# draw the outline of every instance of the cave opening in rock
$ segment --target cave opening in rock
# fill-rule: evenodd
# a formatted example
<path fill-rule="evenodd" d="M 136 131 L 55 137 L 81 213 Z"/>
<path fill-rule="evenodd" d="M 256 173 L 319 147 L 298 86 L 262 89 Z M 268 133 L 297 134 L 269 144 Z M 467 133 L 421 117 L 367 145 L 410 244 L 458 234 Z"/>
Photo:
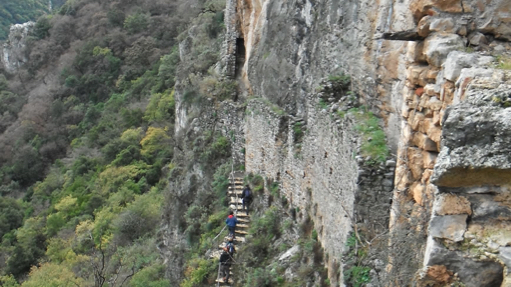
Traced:
<path fill-rule="evenodd" d="M 236 41 L 236 61 L 235 74 L 236 78 L 240 77 L 242 68 L 245 62 L 246 49 L 245 47 L 244 38 L 237 38 Z"/>

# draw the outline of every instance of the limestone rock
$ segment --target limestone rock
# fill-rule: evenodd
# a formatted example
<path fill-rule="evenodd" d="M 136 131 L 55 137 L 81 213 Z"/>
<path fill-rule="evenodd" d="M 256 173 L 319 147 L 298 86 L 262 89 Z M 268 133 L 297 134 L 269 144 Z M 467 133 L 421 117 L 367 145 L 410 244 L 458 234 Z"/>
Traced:
<path fill-rule="evenodd" d="M 433 178 L 437 185 L 444 186 L 464 186 L 490 184 L 503 184 L 511 182 L 511 147 L 509 143 L 511 139 L 511 110 L 486 106 L 478 107 L 464 103 L 448 109 L 446 118 L 443 124 L 442 141 L 443 146 L 436 163 Z"/>
<path fill-rule="evenodd" d="M 450 18 L 438 18 L 433 20 L 432 20 L 430 25 L 429 27 L 430 31 L 439 32 L 451 33 L 455 33 L 455 25 L 452 19 Z"/>
<path fill-rule="evenodd" d="M 438 99 L 439 98 L 435 97 L 436 96 L 430 98 L 426 105 L 426 107 L 436 111 L 440 110 L 442 108 L 443 102 Z"/>
<path fill-rule="evenodd" d="M 433 169 L 435 164 L 436 160 L 438 154 L 433 152 L 423 151 L 423 154 L 424 168 L 431 169 Z"/>
<path fill-rule="evenodd" d="M 408 161 L 408 165 L 412 174 L 413 178 L 417 180 L 421 178 L 423 170 L 423 162 L 422 153 L 421 149 L 409 147 L 407 151 Z"/>
<path fill-rule="evenodd" d="M 442 11 L 452 13 L 463 13 L 463 8 L 460 1 L 456 0 L 413 0 L 410 5 L 410 9 L 412 12 L 416 21 L 422 18 L 423 16 L 433 14 L 433 7 Z"/>
<path fill-rule="evenodd" d="M 418 132 L 416 132 L 413 137 L 412 142 L 417 146 L 427 151 L 438 151 L 437 144 L 433 141 L 426 135 L 422 133 Z"/>
<path fill-rule="evenodd" d="M 432 17 L 430 16 L 425 16 L 421 18 L 417 26 L 417 34 L 423 37 L 427 37 L 429 35 L 430 31 L 430 26 L 432 19 Z"/>
<path fill-rule="evenodd" d="M 448 239 L 453 241 L 458 242 L 463 240 L 463 236 L 465 232 L 467 224 L 466 221 L 469 215 L 455 215 L 437 216 L 433 217 L 430 223 L 429 230 L 430 235 L 436 238 L 441 238 Z"/>
<path fill-rule="evenodd" d="M 469 86 L 473 86 L 474 79 L 481 78 L 485 78 L 492 77 L 494 71 L 490 69 L 475 67 L 477 68 L 468 68 L 462 69 L 457 81 L 456 82 L 456 87 L 458 87 L 454 95 L 452 102 L 453 104 L 457 104 L 464 100 L 466 92 Z M 497 88 L 497 85 L 491 88 Z"/>
<path fill-rule="evenodd" d="M 499 257 L 502 261 L 507 267 L 509 269 L 511 269 L 511 247 L 500 247 L 499 250 Z"/>
<path fill-rule="evenodd" d="M 289 249 L 283 254 L 279 257 L 279 261 L 284 261 L 288 260 L 292 257 L 298 252 L 300 251 L 300 247 L 299 245 L 295 245 Z"/>
<path fill-rule="evenodd" d="M 460 75 L 463 68 L 478 67 L 488 65 L 493 61 L 493 57 L 487 56 L 481 56 L 476 54 L 460 52 L 461 51 L 453 51 L 449 53 L 445 62 L 443 65 L 444 69 L 444 78 L 450 81 L 455 82 Z"/>
<path fill-rule="evenodd" d="M 4 44 L 3 49 L 1 60 L 4 67 L 6 71 L 10 73 L 14 73 L 22 66 L 28 61 L 27 48 L 27 40 L 30 30 L 35 26 L 35 22 L 26 22 L 28 23 L 12 25 L 10 29 L 8 41 Z"/>
<path fill-rule="evenodd" d="M 447 109 L 444 117 L 442 135 L 442 147 L 436 163 L 432 181 L 441 186 L 452 187 L 491 185 L 501 185 L 511 183 L 511 126 L 511 108 L 504 108 L 497 100 L 511 98 L 511 82 L 509 77 L 511 73 L 507 71 L 496 71 L 476 78 L 467 86 L 465 98 L 462 102 L 454 104 Z"/>
<path fill-rule="evenodd" d="M 440 194 L 436 199 L 434 205 L 433 210 L 434 208 L 434 213 L 441 216 L 446 215 L 455 215 L 464 214 L 471 215 L 472 211 L 470 201 L 466 197 L 460 196 L 453 194 Z"/>
<path fill-rule="evenodd" d="M 410 190 L 414 199 L 417 204 L 422 205 L 424 204 L 424 200 L 425 186 L 422 184 L 415 182 L 410 188 Z"/>
<path fill-rule="evenodd" d="M 484 8 L 482 14 L 475 19 L 477 30 L 485 34 L 492 34 L 499 38 L 507 41 L 511 40 L 511 17 L 509 16 L 511 11 L 511 2 L 506 0 L 495 0 L 497 1 L 492 1 L 491 5 L 487 5 L 483 4 Z"/>
<path fill-rule="evenodd" d="M 413 130 L 419 130 L 420 127 L 422 123 L 425 118 L 425 116 L 423 113 L 419 112 L 416 112 L 412 115 L 414 116 L 410 119 L 412 120 L 411 126 Z"/>
<path fill-rule="evenodd" d="M 471 195 L 468 195 L 468 199 L 469 199 L 472 205 L 473 214 L 471 220 L 481 222 L 486 222 L 492 220 L 504 220 L 511 221 L 511 209 L 507 206 L 501 202 L 497 202 L 495 195 L 485 194 L 475 194 Z"/>
<path fill-rule="evenodd" d="M 455 34 L 444 34 L 434 33 L 426 38 L 424 46 L 424 53 L 429 64 L 433 66 L 440 67 L 446 59 L 448 55 L 451 51 L 459 50 L 464 48 L 464 44 L 463 40 L 459 35 Z"/>
<path fill-rule="evenodd" d="M 426 261 L 427 266 L 441 265 L 445 265 L 447 269 L 457 273 L 461 281 L 468 287 L 490 287 L 501 286 L 503 279 L 503 268 L 501 264 L 493 261 L 476 261 L 462 256 L 458 253 L 453 251 L 449 251 L 439 244 L 435 242 L 428 249 L 429 255 Z"/>
<path fill-rule="evenodd" d="M 431 169 L 426 169 L 423 173 L 421 180 L 421 183 L 424 184 L 428 184 L 431 176 L 433 172 L 433 170 Z"/>
<path fill-rule="evenodd" d="M 412 66 L 408 67 L 407 73 L 407 77 L 410 82 L 411 85 L 425 86 L 427 84 L 425 81 L 425 77 L 426 79 L 427 72 L 430 68 L 429 66 L 423 65 L 410 65 Z"/>
<path fill-rule="evenodd" d="M 442 265 L 434 265 L 432 266 L 428 266 L 426 274 L 426 278 L 429 280 L 433 280 L 437 283 L 441 283 L 445 284 L 449 283 L 450 280 L 454 272 L 447 270 L 446 266 Z"/>
<path fill-rule="evenodd" d="M 478 32 L 472 33 L 474 34 L 469 35 L 469 42 L 470 44 L 475 46 L 486 45 L 489 43 L 483 33 Z"/>

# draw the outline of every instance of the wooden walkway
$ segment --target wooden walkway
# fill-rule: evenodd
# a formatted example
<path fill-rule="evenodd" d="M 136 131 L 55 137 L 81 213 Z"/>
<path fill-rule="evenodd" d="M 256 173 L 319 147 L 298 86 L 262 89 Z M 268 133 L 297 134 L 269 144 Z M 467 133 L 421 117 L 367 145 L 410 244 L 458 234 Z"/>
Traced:
<path fill-rule="evenodd" d="M 245 243 L 246 237 L 250 224 L 250 218 L 245 211 L 242 211 L 242 203 L 241 196 L 243 189 L 243 174 L 235 174 L 235 176 L 230 178 L 230 184 L 228 190 L 228 195 L 230 199 L 230 208 L 234 213 L 240 223 L 237 224 L 235 231 L 235 237 L 234 241 L 236 252 L 233 257 L 236 261 L 236 254 L 239 252 L 241 244 Z M 236 286 L 236 264 L 234 261 L 230 270 L 230 277 L 227 283 L 223 281 L 220 275 L 218 277 L 214 286 Z M 213 256 L 219 259 L 223 247 L 225 247 L 230 237 L 226 236 L 223 243 L 219 245 L 218 250 Z"/>

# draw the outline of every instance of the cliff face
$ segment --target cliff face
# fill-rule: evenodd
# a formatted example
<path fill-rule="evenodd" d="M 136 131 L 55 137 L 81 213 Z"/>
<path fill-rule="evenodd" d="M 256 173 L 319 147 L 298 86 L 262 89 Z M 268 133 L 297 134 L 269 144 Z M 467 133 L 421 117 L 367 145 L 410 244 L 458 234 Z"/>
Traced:
<path fill-rule="evenodd" d="M 382 217 L 390 215 L 390 228 L 387 285 L 404 286 L 412 280 L 426 284 L 444 284 L 459 280 L 467 286 L 508 286 L 509 248 L 509 152 L 506 143 L 509 132 L 509 73 L 500 69 L 507 67 L 511 33 L 511 4 L 507 1 L 296 1 L 227 1 L 226 25 L 227 31 L 223 60 L 225 73 L 243 83 L 245 94 L 264 98 L 281 107 L 290 117 L 282 118 L 271 113 L 259 103 L 249 104 L 245 128 L 247 170 L 280 180 L 284 192 L 293 203 L 311 211 L 323 245 L 330 254 L 339 257 L 345 244 L 346 234 L 361 222 L 371 218 L 352 218 L 364 201 L 354 200 L 365 190 L 360 182 L 361 170 L 355 157 L 359 144 L 364 141 L 354 130 L 356 124 L 348 119 L 333 121 L 328 109 L 318 109 L 315 104 L 321 96 L 321 79 L 343 72 L 351 76 L 351 89 L 360 95 L 360 101 L 383 118 L 389 144 L 396 155 L 397 166 L 393 184 L 385 183 L 385 177 L 369 173 L 368 179 L 383 192 L 374 202 L 374 207 L 385 201 L 386 191 L 395 185 L 391 208 L 380 211 Z M 302 122 L 307 129 L 297 156 L 293 124 Z M 391 162 L 383 170 L 394 167 Z"/>
<path fill-rule="evenodd" d="M 3 51 L 1 60 L 3 65 L 5 69 L 8 73 L 13 73 L 24 64 L 28 61 L 27 48 L 27 38 L 30 30 L 36 24 L 33 22 L 26 22 L 28 23 L 11 25 L 8 41 L 3 46 Z"/>

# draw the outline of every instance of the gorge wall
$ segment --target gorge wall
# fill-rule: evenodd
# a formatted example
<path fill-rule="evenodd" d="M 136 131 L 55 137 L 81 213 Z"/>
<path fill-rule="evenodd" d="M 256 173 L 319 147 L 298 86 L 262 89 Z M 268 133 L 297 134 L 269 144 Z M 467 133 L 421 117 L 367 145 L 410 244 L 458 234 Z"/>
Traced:
<path fill-rule="evenodd" d="M 509 152 L 506 144 L 509 131 L 509 73 L 502 70 L 509 61 L 511 30 L 511 4 L 506 1 L 308 1 L 229 1 L 226 13 L 226 37 L 223 62 L 225 75 L 240 80 L 246 90 L 242 97 L 254 96 L 266 99 L 269 103 L 250 101 L 245 120 L 246 170 L 279 180 L 284 193 L 294 205 L 310 210 L 325 250 L 338 259 L 342 253 L 348 232 L 352 231 L 357 221 L 368 222 L 371 218 L 352 218 L 365 203 L 354 199 L 365 191 L 360 181 L 361 169 L 357 160 L 357 149 L 363 139 L 354 131 L 355 121 L 331 116 L 333 106 L 343 105 L 332 100 L 329 108 L 318 108 L 322 79 L 342 72 L 351 76 L 351 89 L 360 96 L 360 102 L 382 117 L 388 141 L 397 163 L 393 183 L 385 181 L 393 168 L 391 160 L 380 176 L 369 173 L 375 206 L 389 202 L 386 193 L 395 185 L 391 208 L 372 211 L 380 217 L 391 216 L 386 286 L 403 286 L 420 284 L 440 286 L 459 280 L 467 286 L 511 286 L 508 274 L 509 262 Z M 307 130 L 297 153 L 293 124 L 302 122 Z M 283 117 L 270 110 L 270 105 L 277 105 L 289 116 Z"/>
<path fill-rule="evenodd" d="M 35 22 L 26 22 L 28 23 L 12 25 L 10 29 L 9 37 L 7 43 L 3 44 L 3 49 L 1 59 L 2 64 L 7 72 L 12 73 L 16 72 L 21 66 L 28 62 L 27 47 L 27 39 L 30 29 L 34 28 Z"/>

